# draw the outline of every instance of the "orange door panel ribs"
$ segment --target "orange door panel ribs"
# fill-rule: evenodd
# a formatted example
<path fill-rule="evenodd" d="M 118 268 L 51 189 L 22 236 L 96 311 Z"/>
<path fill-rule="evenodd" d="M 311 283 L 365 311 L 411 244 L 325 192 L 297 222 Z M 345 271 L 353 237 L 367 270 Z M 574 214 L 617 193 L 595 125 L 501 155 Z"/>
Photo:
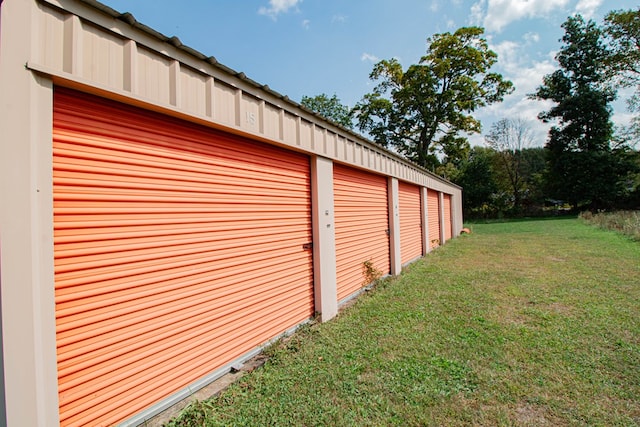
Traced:
<path fill-rule="evenodd" d="M 312 253 L 301 248 L 311 240 L 309 157 L 72 90 L 56 88 L 54 98 L 54 243 L 58 374 L 61 425 L 110 425 L 126 419 L 182 389 L 306 319 L 314 314 L 313 295 Z"/>
<path fill-rule="evenodd" d="M 369 261 L 383 275 L 390 273 L 390 256 L 387 190 L 387 177 L 377 175 L 340 165 L 334 163 L 334 201 L 335 205 L 336 265 L 338 300 L 342 300 L 367 285 L 363 269 L 364 262 Z"/>
<path fill-rule="evenodd" d="M 399 182 L 400 231 L 401 261 L 403 265 L 423 255 L 422 240 L 422 218 L 420 188 L 415 185 L 403 182 Z"/>
<path fill-rule="evenodd" d="M 430 248 L 438 247 L 442 242 L 440 240 L 440 210 L 439 193 L 433 190 L 429 189 L 427 191 L 427 200 L 429 235 L 429 240 Z"/>

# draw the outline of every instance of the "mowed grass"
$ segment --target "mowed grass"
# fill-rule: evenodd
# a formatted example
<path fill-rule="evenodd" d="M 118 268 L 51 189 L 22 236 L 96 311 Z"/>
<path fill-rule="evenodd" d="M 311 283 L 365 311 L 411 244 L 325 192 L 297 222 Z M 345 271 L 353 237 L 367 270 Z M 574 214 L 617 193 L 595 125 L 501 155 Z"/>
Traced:
<path fill-rule="evenodd" d="M 622 236 L 591 227 L 574 218 L 471 225 L 473 234 L 455 239 L 407 269 L 401 277 L 384 281 L 329 323 L 306 326 L 296 335 L 268 349 L 269 361 L 211 400 L 192 405 L 172 426 L 415 426 L 424 425 L 447 426 L 487 425 L 557 426 L 570 425 L 631 426 L 640 424 L 640 244 Z"/>

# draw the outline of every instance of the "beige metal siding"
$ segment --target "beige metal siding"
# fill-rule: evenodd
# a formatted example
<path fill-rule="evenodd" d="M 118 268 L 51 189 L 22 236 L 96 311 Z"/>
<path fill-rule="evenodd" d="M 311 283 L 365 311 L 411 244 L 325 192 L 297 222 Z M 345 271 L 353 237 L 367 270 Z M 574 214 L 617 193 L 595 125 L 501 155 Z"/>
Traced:
<path fill-rule="evenodd" d="M 55 0 L 41 0 L 35 19 L 34 49 L 28 60 L 28 67 L 41 73 L 58 76 L 65 80 L 98 88 L 138 102 L 144 102 L 177 114 L 249 134 L 334 160 L 376 173 L 393 176 L 401 180 L 447 192 L 452 192 L 452 184 L 375 145 L 360 136 L 320 119 L 291 100 L 248 78 L 243 74 L 229 69 L 179 44 L 158 37 L 156 33 L 143 30 L 140 25 L 131 25 L 115 16 L 101 12 L 83 2 L 65 1 L 63 7 L 70 7 L 72 13 L 60 9 L 60 3 Z M 313 129 L 305 128 L 306 123 L 313 123 Z"/>
<path fill-rule="evenodd" d="M 54 211 L 56 314 L 61 425 L 109 425 L 117 423 L 178 391 L 313 315 L 312 252 L 303 248 L 311 239 L 309 159 L 305 156 L 228 135 L 174 119 L 68 90 L 56 89 L 54 103 Z"/>
<path fill-rule="evenodd" d="M 383 274 L 388 274 L 390 270 L 389 236 L 388 231 L 389 227 L 387 197 L 387 178 L 336 164 L 334 168 L 334 182 L 337 288 L 339 301 L 359 290 L 365 283 L 363 272 L 364 261 L 371 261 L 374 267 Z"/>

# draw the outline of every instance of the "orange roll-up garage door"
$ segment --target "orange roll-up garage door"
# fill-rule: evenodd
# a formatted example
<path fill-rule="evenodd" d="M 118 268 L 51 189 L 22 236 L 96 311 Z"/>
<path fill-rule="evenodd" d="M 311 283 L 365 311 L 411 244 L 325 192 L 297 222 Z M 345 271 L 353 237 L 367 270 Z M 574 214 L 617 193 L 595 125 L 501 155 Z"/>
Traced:
<path fill-rule="evenodd" d="M 443 195 L 444 224 L 445 230 L 444 229 L 445 236 L 445 241 L 446 241 L 452 238 L 452 223 L 451 200 L 451 195 L 447 194 Z"/>
<path fill-rule="evenodd" d="M 439 196 L 438 192 L 428 188 L 427 193 L 427 204 L 428 214 L 429 238 L 430 248 L 438 247 L 440 243 L 440 234 L 439 203 Z"/>
<path fill-rule="evenodd" d="M 422 229 L 421 206 L 420 188 L 418 186 L 399 181 L 399 203 L 401 262 L 403 265 L 423 255 L 422 242 Z"/>
<path fill-rule="evenodd" d="M 311 240 L 309 159 L 305 156 L 230 135 L 176 119 L 57 87 L 54 96 L 54 216 L 57 347 L 61 425 L 113 425 L 182 389 L 313 315 L 312 253 L 302 247 Z"/>
<path fill-rule="evenodd" d="M 388 274 L 390 270 L 389 252 L 387 182 L 385 177 L 334 164 L 334 184 L 337 281 L 338 300 L 341 300 L 357 291 L 364 285 L 363 265 L 364 261 L 371 261 L 376 269 L 383 274 Z"/>

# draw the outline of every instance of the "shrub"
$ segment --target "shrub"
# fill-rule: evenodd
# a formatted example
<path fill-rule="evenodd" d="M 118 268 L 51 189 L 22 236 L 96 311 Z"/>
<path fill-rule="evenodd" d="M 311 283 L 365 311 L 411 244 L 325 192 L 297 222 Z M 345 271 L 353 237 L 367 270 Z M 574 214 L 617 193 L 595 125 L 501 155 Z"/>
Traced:
<path fill-rule="evenodd" d="M 580 213 L 580 218 L 586 222 L 607 230 L 612 230 L 628 236 L 635 240 L 640 241 L 640 211 L 627 211 L 607 212 L 593 213 L 589 211 Z"/>

